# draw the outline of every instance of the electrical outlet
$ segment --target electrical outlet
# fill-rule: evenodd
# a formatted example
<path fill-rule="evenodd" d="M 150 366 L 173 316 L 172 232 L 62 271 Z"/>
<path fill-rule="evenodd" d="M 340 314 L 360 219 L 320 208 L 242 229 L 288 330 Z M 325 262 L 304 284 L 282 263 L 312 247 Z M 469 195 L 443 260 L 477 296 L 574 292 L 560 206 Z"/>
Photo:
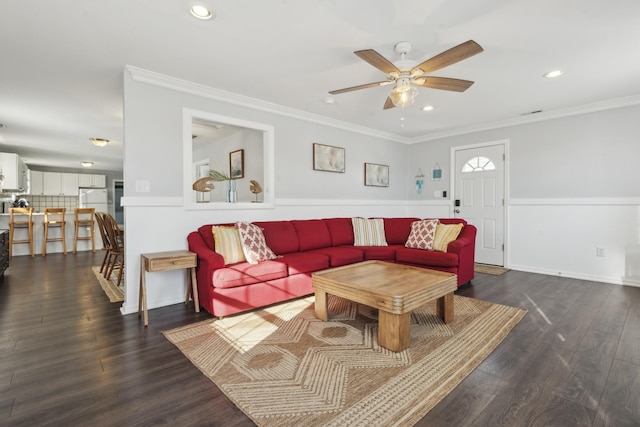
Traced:
<path fill-rule="evenodd" d="M 599 257 L 605 257 L 605 249 L 601 247 L 596 247 L 596 256 Z"/>
<path fill-rule="evenodd" d="M 146 193 L 150 192 L 150 181 L 146 180 L 137 180 L 135 183 L 135 189 L 137 193 Z"/>

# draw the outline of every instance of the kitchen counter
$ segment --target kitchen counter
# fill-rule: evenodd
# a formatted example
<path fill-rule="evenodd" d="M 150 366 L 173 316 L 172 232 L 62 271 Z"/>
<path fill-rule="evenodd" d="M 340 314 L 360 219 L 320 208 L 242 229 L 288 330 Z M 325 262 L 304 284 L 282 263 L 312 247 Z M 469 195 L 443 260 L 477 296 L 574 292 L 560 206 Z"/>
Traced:
<path fill-rule="evenodd" d="M 44 238 L 43 213 L 33 213 L 32 218 L 34 223 L 33 227 L 34 245 L 34 253 L 38 255 L 42 254 L 42 246 Z M 73 247 L 75 224 L 74 225 L 75 216 L 73 212 L 67 212 L 65 216 L 66 226 L 65 224 L 66 238 L 67 254 L 73 254 Z M 13 246 L 13 256 L 30 255 L 29 244 L 19 244 Z M 49 242 L 47 245 L 47 254 L 64 252 L 62 242 Z M 94 235 L 96 251 L 103 248 L 101 237 L 97 222 L 94 223 Z M 9 229 L 9 213 L 2 213 L 0 216 L 0 229 Z M 82 251 L 91 250 L 91 240 L 79 240 L 77 246 L 77 250 Z M 18 240 L 26 238 L 28 231 L 25 229 L 16 229 L 16 234 Z M 49 238 L 59 236 L 60 230 L 57 228 L 49 227 Z M 85 230 L 80 230 L 81 235 L 89 235 L 90 232 L 88 228 Z"/>

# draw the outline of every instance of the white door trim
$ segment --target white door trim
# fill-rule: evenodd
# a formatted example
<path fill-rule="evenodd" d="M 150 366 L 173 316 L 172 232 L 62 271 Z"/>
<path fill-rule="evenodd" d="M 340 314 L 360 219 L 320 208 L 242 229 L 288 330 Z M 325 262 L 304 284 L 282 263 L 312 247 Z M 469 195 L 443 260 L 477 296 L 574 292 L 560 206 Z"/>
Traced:
<path fill-rule="evenodd" d="M 504 267 L 509 269 L 509 261 L 508 256 L 510 244 L 508 231 L 509 217 L 508 215 L 509 211 L 508 207 L 510 203 L 509 200 L 509 178 L 510 140 L 508 139 L 497 140 L 461 146 L 454 146 L 450 148 L 450 179 L 451 197 L 449 198 L 450 206 L 450 216 L 454 218 L 454 204 L 456 192 L 455 184 L 456 176 L 456 152 L 468 149 L 472 149 L 498 145 L 503 145 L 505 154 L 504 169 L 504 204 L 503 208 L 504 220 L 503 228 L 505 249 L 503 254 L 504 258 Z"/>

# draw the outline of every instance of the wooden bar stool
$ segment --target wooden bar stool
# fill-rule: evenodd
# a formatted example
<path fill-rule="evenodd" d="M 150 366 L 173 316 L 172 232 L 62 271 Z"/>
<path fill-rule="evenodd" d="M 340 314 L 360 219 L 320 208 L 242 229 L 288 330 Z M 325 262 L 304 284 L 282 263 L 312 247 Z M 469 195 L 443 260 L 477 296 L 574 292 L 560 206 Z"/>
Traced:
<path fill-rule="evenodd" d="M 80 240 L 90 240 L 92 244 L 92 251 L 95 252 L 95 229 L 94 225 L 95 221 L 95 208 L 74 208 L 75 219 L 74 246 L 73 253 L 75 254 L 77 250 L 77 242 Z M 90 235 L 79 235 L 79 229 L 86 227 L 90 230 Z"/>
<path fill-rule="evenodd" d="M 33 208 L 9 208 L 10 215 L 9 226 L 10 232 L 9 241 L 9 256 L 12 257 L 12 249 L 14 244 L 29 244 L 31 256 L 34 257 L 33 232 L 33 219 L 32 221 Z M 15 240 L 15 229 L 17 228 L 27 229 L 28 233 L 28 238 Z"/>
<path fill-rule="evenodd" d="M 46 256 L 46 248 L 48 242 L 63 242 L 63 251 L 66 256 L 67 252 L 66 241 L 65 218 L 66 208 L 46 208 L 43 210 L 44 214 L 43 224 L 44 226 L 44 235 L 42 251 L 42 256 Z M 49 227 L 60 228 L 60 237 L 49 237 Z"/>

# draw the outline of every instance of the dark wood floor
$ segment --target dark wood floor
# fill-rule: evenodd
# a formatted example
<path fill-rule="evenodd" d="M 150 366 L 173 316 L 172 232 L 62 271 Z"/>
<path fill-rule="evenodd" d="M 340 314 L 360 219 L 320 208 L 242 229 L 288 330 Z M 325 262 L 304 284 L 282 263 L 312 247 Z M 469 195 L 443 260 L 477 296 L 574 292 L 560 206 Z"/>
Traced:
<path fill-rule="evenodd" d="M 103 253 L 84 252 L 73 255 L 50 254 L 45 258 L 15 257 L 0 284 L 0 425 L 23 426 L 55 425 L 126 426 L 176 425 L 183 426 L 249 426 L 254 425 L 162 335 L 161 331 L 211 317 L 205 312 L 197 314 L 183 304 L 151 310 L 149 327 L 145 329 L 137 315 L 121 316 L 118 304 L 109 303 L 91 270 L 91 265 L 100 263 Z M 459 290 L 460 294 L 528 309 L 529 313 L 498 348 L 446 398 L 417 425 L 426 426 L 640 426 L 640 289 L 511 271 L 501 276 L 478 274 L 472 286 Z"/>

